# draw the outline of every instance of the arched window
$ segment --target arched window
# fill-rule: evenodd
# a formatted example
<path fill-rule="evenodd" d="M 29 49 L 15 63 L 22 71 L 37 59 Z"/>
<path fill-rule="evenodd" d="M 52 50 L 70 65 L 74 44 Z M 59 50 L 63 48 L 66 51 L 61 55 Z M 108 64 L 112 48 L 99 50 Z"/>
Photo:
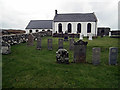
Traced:
<path fill-rule="evenodd" d="M 49 29 L 46 31 L 51 31 Z"/>
<path fill-rule="evenodd" d="M 61 33 L 62 31 L 62 24 L 60 22 L 58 25 L 58 32 Z"/>
<path fill-rule="evenodd" d="M 79 22 L 77 25 L 77 32 L 80 33 L 81 33 L 81 24 Z"/>
<path fill-rule="evenodd" d="M 46 31 L 44 29 L 41 31 Z"/>
<path fill-rule="evenodd" d="M 68 25 L 68 33 L 71 33 L 72 29 L 72 26 L 70 22 Z"/>
<path fill-rule="evenodd" d="M 32 33 L 32 30 L 29 30 L 29 33 Z"/>
<path fill-rule="evenodd" d="M 89 22 L 87 25 L 87 33 L 91 33 L 91 24 Z"/>
<path fill-rule="evenodd" d="M 38 30 L 35 31 L 38 32 Z"/>

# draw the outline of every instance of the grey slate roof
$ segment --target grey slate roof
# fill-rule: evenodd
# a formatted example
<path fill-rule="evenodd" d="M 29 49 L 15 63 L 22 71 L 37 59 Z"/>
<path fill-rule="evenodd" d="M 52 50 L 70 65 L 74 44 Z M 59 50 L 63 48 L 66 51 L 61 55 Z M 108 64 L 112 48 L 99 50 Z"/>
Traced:
<path fill-rule="evenodd" d="M 27 26 L 26 29 L 52 29 L 52 24 L 53 20 L 31 20 Z"/>
<path fill-rule="evenodd" d="M 97 19 L 94 13 L 74 13 L 70 14 L 56 14 L 53 21 L 56 22 L 96 22 L 97 20 Z"/>

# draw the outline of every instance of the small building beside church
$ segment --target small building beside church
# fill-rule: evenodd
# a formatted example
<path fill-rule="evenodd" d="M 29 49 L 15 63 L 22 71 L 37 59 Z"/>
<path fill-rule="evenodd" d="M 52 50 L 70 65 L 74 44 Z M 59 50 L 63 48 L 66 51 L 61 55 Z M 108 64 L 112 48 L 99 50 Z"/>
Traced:
<path fill-rule="evenodd" d="M 51 30 L 53 34 L 56 33 L 65 33 L 67 32 L 69 34 L 76 34 L 81 33 L 85 36 L 88 36 L 89 33 L 92 33 L 95 37 L 97 34 L 97 19 L 94 12 L 92 13 L 70 13 L 62 14 L 58 14 L 57 10 L 55 10 L 55 15 L 53 20 L 31 20 L 26 28 L 26 32 L 29 33 L 33 33 L 38 32 L 44 30 Z"/>
<path fill-rule="evenodd" d="M 109 35 L 110 29 L 109 27 L 98 27 L 97 30 L 97 36 L 105 35 L 105 36 Z"/>
<path fill-rule="evenodd" d="M 35 33 L 43 31 L 52 31 L 52 26 L 53 20 L 31 20 L 27 26 L 26 29 L 26 33 Z"/>

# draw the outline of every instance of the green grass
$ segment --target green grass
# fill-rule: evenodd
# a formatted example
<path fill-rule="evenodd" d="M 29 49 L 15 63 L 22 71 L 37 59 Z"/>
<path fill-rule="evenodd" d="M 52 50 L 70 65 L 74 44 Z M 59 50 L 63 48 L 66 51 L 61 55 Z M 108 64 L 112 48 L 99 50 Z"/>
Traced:
<path fill-rule="evenodd" d="M 114 38 L 105 37 L 101 38 L 99 37 L 90 41 L 87 40 L 87 38 L 84 38 L 84 41 L 88 41 L 87 51 L 87 59 L 86 57 L 87 62 L 91 63 L 92 61 L 92 48 L 95 47 L 100 47 L 101 49 L 101 61 L 100 65 L 96 66 L 95 66 L 91 64 L 80 64 L 70 63 L 69 65 L 56 63 L 56 52 L 58 48 L 58 38 L 53 38 L 53 50 L 48 52 L 47 47 L 47 39 L 53 37 L 43 37 L 42 40 L 42 50 L 36 50 L 36 41 L 34 46 L 27 46 L 26 43 L 22 43 L 11 47 L 12 53 L 8 55 L 3 55 L 2 64 L 2 74 L 3 74 L 2 78 L 3 78 L 2 82 L 3 88 L 117 88 L 120 86 L 119 81 L 120 83 L 120 72 L 118 69 L 118 65 L 116 66 L 108 65 L 109 49 L 109 47 L 118 47 L 118 39 Z M 69 52 L 69 59 L 71 63 L 73 60 L 73 52 L 69 50 L 69 42 L 64 42 L 64 48 L 66 48 Z M 120 63 L 120 55 L 118 58 L 118 64 Z M 78 38 L 75 39 L 78 40 Z"/>

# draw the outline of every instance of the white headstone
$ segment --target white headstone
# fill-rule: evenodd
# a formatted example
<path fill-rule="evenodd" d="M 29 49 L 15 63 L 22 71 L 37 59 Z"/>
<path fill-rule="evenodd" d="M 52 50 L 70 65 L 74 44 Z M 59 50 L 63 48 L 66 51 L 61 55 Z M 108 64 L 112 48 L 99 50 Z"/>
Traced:
<path fill-rule="evenodd" d="M 83 40 L 83 34 L 80 34 L 80 40 Z"/>
<path fill-rule="evenodd" d="M 111 36 L 111 32 L 109 32 L 109 36 Z"/>
<path fill-rule="evenodd" d="M 87 40 L 92 40 L 92 36 L 93 36 L 91 32 L 89 35 L 89 39 Z"/>

